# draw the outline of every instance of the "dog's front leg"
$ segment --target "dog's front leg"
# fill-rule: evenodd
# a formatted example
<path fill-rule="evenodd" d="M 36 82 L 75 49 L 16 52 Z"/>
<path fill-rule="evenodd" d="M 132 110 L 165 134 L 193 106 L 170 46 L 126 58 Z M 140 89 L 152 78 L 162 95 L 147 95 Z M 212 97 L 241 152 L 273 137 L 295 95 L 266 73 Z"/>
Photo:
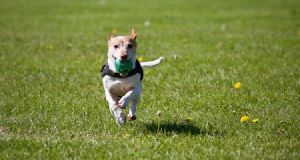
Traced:
<path fill-rule="evenodd" d="M 130 88 L 128 92 L 118 101 L 118 105 L 121 109 L 125 109 L 129 103 L 129 102 L 133 95 L 135 95 L 137 91 L 137 89 L 132 87 L 133 88 Z"/>
<path fill-rule="evenodd" d="M 126 117 L 122 111 L 118 106 L 117 103 L 117 99 L 115 95 L 114 97 L 113 93 L 112 95 L 108 89 L 105 90 L 106 100 L 108 101 L 110 112 L 112 113 L 116 120 L 116 123 L 120 126 L 124 125 L 126 122 Z"/>
<path fill-rule="evenodd" d="M 129 91 L 122 97 L 118 103 L 118 106 L 122 109 L 126 108 L 126 107 L 131 99 L 131 105 L 129 111 L 128 118 L 131 120 L 135 120 L 136 118 L 135 114 L 136 110 L 136 106 L 140 99 L 140 95 L 142 90 L 142 85 L 139 85 L 134 88 L 133 88 Z"/>

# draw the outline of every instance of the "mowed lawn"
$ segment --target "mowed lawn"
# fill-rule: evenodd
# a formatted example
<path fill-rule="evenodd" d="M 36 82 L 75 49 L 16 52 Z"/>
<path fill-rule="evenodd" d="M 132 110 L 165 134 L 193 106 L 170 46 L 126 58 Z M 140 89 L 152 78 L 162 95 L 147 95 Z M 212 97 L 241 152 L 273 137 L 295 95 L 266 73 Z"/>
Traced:
<path fill-rule="evenodd" d="M 300 4 L 299 0 L 200 0 L 144 0 L 89 0 L 85 1 L 79 0 L 0 0 L 0 159 L 160 159 L 300 159 L 300 21 L 299 8 Z M 137 108 L 137 120 L 128 122 L 123 128 L 118 127 L 109 111 L 105 98 L 100 70 L 107 57 L 107 43 L 106 34 L 125 35 L 130 33 L 132 27 L 138 32 L 138 57 L 142 57 L 144 61 L 149 61 L 164 55 L 165 60 L 160 66 L 150 69 L 144 69 L 143 94 Z M 240 122 L 241 115 L 251 117 L 247 122 Z M 240 88 L 233 88 L 236 82 L 241 84 Z M 163 112 L 160 117 L 156 116 L 157 111 Z M 258 118 L 256 123 L 251 121 Z"/>

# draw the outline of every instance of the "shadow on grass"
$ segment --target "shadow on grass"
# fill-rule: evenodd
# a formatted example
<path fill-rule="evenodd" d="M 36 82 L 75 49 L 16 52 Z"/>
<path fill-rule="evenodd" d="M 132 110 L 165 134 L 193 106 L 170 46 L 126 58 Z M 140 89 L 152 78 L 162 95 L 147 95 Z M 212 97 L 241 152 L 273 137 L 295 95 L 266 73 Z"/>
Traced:
<path fill-rule="evenodd" d="M 215 128 L 211 126 L 210 125 L 208 129 L 200 128 L 191 123 L 185 122 L 166 122 L 166 121 L 160 123 L 160 132 L 166 135 L 178 134 L 195 135 L 202 135 L 219 136 L 223 136 L 226 134 L 224 133 L 219 131 L 214 129 Z M 158 123 L 157 122 L 153 122 L 149 124 L 145 124 L 146 130 L 152 133 L 157 133 L 158 125 Z"/>

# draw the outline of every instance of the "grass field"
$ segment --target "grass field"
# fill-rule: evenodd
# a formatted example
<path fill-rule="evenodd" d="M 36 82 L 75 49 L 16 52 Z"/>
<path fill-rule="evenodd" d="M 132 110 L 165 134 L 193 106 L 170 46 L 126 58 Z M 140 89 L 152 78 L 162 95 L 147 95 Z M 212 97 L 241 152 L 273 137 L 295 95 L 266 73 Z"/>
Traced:
<path fill-rule="evenodd" d="M 300 2 L 296 0 L 215 0 L 211 1 L 181 0 L 133 0 L 129 1 L 115 0 L 100 1 L 60 0 L 14 0 L 8 1 L 0 0 L 0 159 L 180 159 L 300 159 L 300 17 L 299 12 Z M 138 106 L 136 121 L 127 123 L 122 129 L 118 127 L 109 111 L 105 98 L 100 71 L 101 67 L 107 58 L 106 34 L 125 35 L 130 33 L 131 27 L 138 31 L 139 57 L 143 57 L 143 61 L 149 61 L 163 55 L 166 60 L 158 67 L 151 69 L 145 69 L 144 86 L 142 98 Z M 250 117 L 249 122 L 240 122 L 240 117 L 246 115 Z M 236 82 L 241 82 L 241 88 L 233 88 Z M 155 113 L 159 110 L 163 113 L 159 118 Z M 260 119 L 256 124 L 251 121 L 256 118 Z"/>

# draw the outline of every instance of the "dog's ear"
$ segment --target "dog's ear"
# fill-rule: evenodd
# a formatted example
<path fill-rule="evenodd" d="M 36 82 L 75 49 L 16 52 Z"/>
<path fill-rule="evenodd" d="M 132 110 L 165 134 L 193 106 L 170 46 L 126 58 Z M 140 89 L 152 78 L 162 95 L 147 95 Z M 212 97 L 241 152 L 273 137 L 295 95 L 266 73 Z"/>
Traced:
<path fill-rule="evenodd" d="M 107 45 L 109 46 L 110 45 L 110 41 L 113 37 L 114 39 L 114 36 L 109 34 L 107 34 L 108 41 Z"/>
<path fill-rule="evenodd" d="M 132 33 L 130 37 L 135 40 L 137 36 L 137 31 L 136 33 L 135 29 L 132 28 Z"/>
<path fill-rule="evenodd" d="M 108 40 L 112 40 L 110 39 L 115 37 L 114 36 L 109 34 L 107 36 Z"/>

